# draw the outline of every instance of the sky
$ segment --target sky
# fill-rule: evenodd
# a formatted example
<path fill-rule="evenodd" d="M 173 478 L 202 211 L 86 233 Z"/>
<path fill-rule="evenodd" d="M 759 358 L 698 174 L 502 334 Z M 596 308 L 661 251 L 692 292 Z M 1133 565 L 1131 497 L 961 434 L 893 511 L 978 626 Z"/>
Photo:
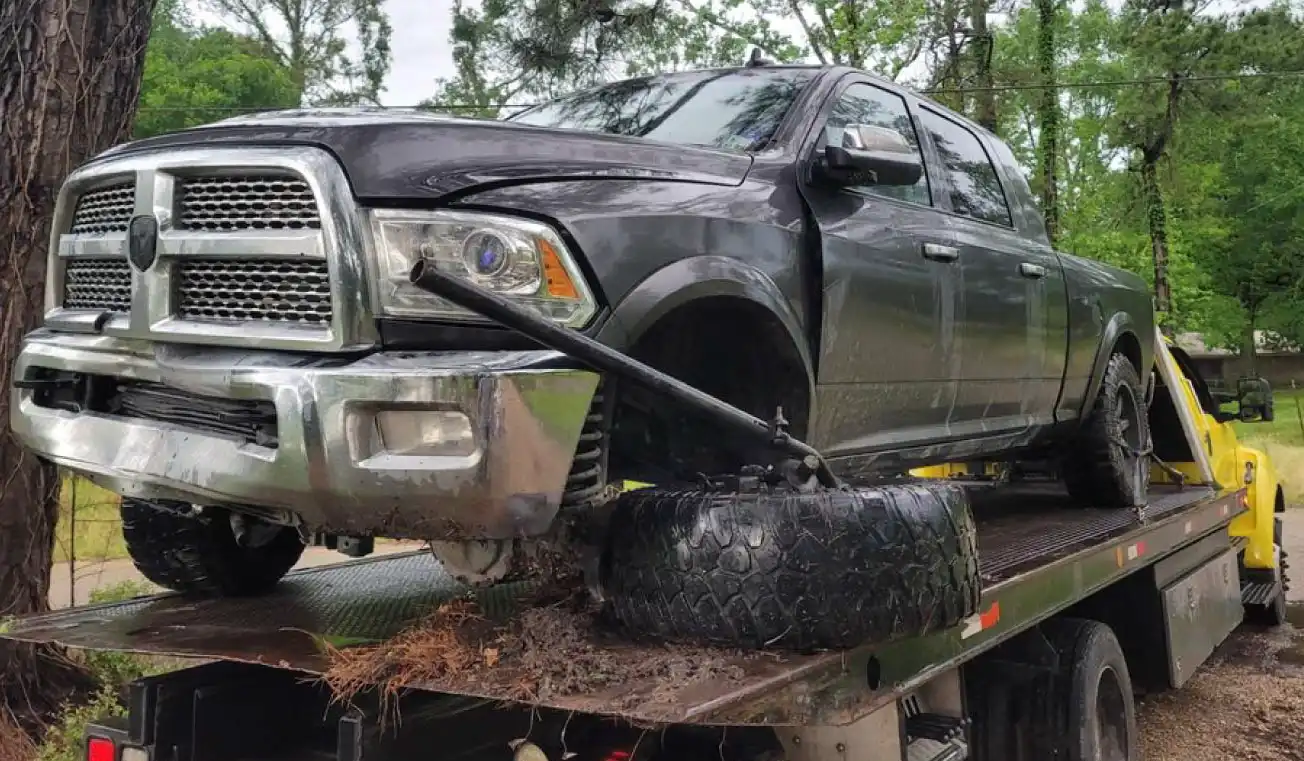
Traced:
<path fill-rule="evenodd" d="M 449 40 L 451 28 L 452 0 L 387 0 L 386 5 L 394 31 L 391 42 L 393 59 L 391 71 L 385 83 L 386 90 L 381 97 L 382 104 L 389 106 L 406 106 L 415 105 L 433 94 L 435 80 L 441 77 L 450 77 L 454 72 Z"/>

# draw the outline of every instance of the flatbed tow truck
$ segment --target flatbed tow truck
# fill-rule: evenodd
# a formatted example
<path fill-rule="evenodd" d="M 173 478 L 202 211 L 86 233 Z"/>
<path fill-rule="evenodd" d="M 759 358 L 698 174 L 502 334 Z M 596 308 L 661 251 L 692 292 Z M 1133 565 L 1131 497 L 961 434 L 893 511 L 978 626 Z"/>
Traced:
<path fill-rule="evenodd" d="M 1060 758 L 1045 738 L 1073 736 L 1074 758 L 1138 759 L 1133 693 L 1181 687 L 1227 635 L 1250 615 L 1270 625 L 1283 621 L 1286 581 L 1277 514 L 1285 508 L 1276 474 L 1263 454 L 1238 444 L 1222 408 L 1185 355 L 1157 337 L 1156 388 L 1150 415 L 1155 438 L 1152 489 L 1143 509 L 1072 508 L 1054 483 L 994 470 L 997 478 L 971 484 L 983 587 L 978 612 L 947 631 L 853 650 L 802 655 L 684 648 L 614 641 L 593 643 L 611 669 L 630 675 L 585 691 L 550 690 L 523 699 L 503 686 L 512 680 L 489 669 L 472 685 L 411 684 L 389 696 L 367 694 L 337 701 L 322 679 L 335 647 L 387 640 L 463 591 L 427 553 L 409 553 L 293 572 L 274 593 L 259 598 L 198 600 L 166 595 L 29 616 L 12 622 L 4 637 L 84 648 L 200 658 L 206 663 L 133 682 L 128 689 L 126 716 L 91 725 L 85 747 L 87 761 L 406 761 L 410 759 L 773 759 L 990 759 Z M 478 592 L 481 608 L 512 616 L 512 590 L 500 586 Z M 914 471 L 914 476 L 965 480 L 962 464 Z"/>

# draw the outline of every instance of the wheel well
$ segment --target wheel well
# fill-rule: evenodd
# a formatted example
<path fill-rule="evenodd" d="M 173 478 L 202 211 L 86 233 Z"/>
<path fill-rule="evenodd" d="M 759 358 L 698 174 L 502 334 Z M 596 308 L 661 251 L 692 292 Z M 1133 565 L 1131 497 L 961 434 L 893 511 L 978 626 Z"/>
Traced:
<path fill-rule="evenodd" d="M 1141 366 L 1142 362 L 1142 356 L 1140 342 L 1132 332 L 1122 332 L 1115 342 L 1113 352 L 1121 352 L 1132 364 L 1140 376 L 1144 379 L 1145 371 Z"/>
<path fill-rule="evenodd" d="M 785 326 L 769 309 L 746 299 L 722 296 L 696 300 L 672 309 L 634 341 L 630 356 L 768 422 L 781 405 L 793 436 L 805 437 L 811 408 L 811 383 L 804 361 Z M 619 387 L 612 431 L 611 476 L 656 482 L 687 477 L 697 473 L 716 474 L 734 472 L 742 465 L 768 463 L 765 447 L 724 431 L 717 423 L 678 408 L 674 402 L 624 381 Z"/>

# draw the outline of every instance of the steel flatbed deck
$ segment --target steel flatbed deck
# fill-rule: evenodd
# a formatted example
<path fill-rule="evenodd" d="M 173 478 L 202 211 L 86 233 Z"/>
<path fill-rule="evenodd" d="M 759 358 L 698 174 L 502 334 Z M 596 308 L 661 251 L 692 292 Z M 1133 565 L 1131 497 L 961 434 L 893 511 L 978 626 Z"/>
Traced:
<path fill-rule="evenodd" d="M 591 691 L 542 695 L 532 704 L 569 711 L 622 716 L 637 723 L 766 724 L 844 724 L 863 716 L 948 669 L 966 661 L 1128 575 L 1219 531 L 1226 549 L 1226 524 L 1247 509 L 1242 491 L 1216 493 L 1206 487 L 1154 488 L 1148 506 L 1140 511 L 1074 508 L 1057 489 L 1037 483 L 974 488 L 984 589 L 979 613 L 953 629 L 930 636 L 838 653 L 785 655 L 635 644 L 592 633 L 592 644 L 642 676 Z M 386 640 L 463 591 L 427 553 L 416 552 L 293 572 L 273 594 L 254 599 L 190 600 L 173 594 L 54 612 L 15 621 L 5 637 L 85 648 L 257 663 L 317 675 L 329 666 L 326 643 L 339 646 Z M 415 684 L 411 687 L 501 700 L 512 698 L 504 685 L 521 681 L 510 665 L 477 670 L 474 682 Z M 512 616 L 513 589 L 498 588 L 479 593 L 480 606 L 491 616 Z M 696 659 L 714 664 L 697 678 L 682 674 Z M 663 673 L 677 677 L 661 679 L 645 675 Z"/>

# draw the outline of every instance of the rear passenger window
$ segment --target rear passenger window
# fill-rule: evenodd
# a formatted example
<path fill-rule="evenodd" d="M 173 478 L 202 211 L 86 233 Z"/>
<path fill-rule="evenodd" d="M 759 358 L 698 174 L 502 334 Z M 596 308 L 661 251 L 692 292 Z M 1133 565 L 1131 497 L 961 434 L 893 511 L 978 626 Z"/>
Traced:
<path fill-rule="evenodd" d="M 836 102 L 825 124 L 823 139 L 818 144 L 819 148 L 831 141 L 841 145 L 843 129 L 850 124 L 861 124 L 889 128 L 902 135 L 922 162 L 918 137 L 904 101 L 900 96 L 867 84 L 858 83 L 850 85 Z M 925 205 L 931 204 L 926 172 L 914 186 L 887 186 L 867 185 L 853 188 L 858 191 Z"/>
<path fill-rule="evenodd" d="M 920 122 L 933 138 L 951 185 L 950 194 L 953 210 L 958 214 L 1005 226 L 1013 227 L 1009 209 L 997 172 L 978 138 L 969 130 L 957 123 L 929 111 L 920 109 Z"/>

